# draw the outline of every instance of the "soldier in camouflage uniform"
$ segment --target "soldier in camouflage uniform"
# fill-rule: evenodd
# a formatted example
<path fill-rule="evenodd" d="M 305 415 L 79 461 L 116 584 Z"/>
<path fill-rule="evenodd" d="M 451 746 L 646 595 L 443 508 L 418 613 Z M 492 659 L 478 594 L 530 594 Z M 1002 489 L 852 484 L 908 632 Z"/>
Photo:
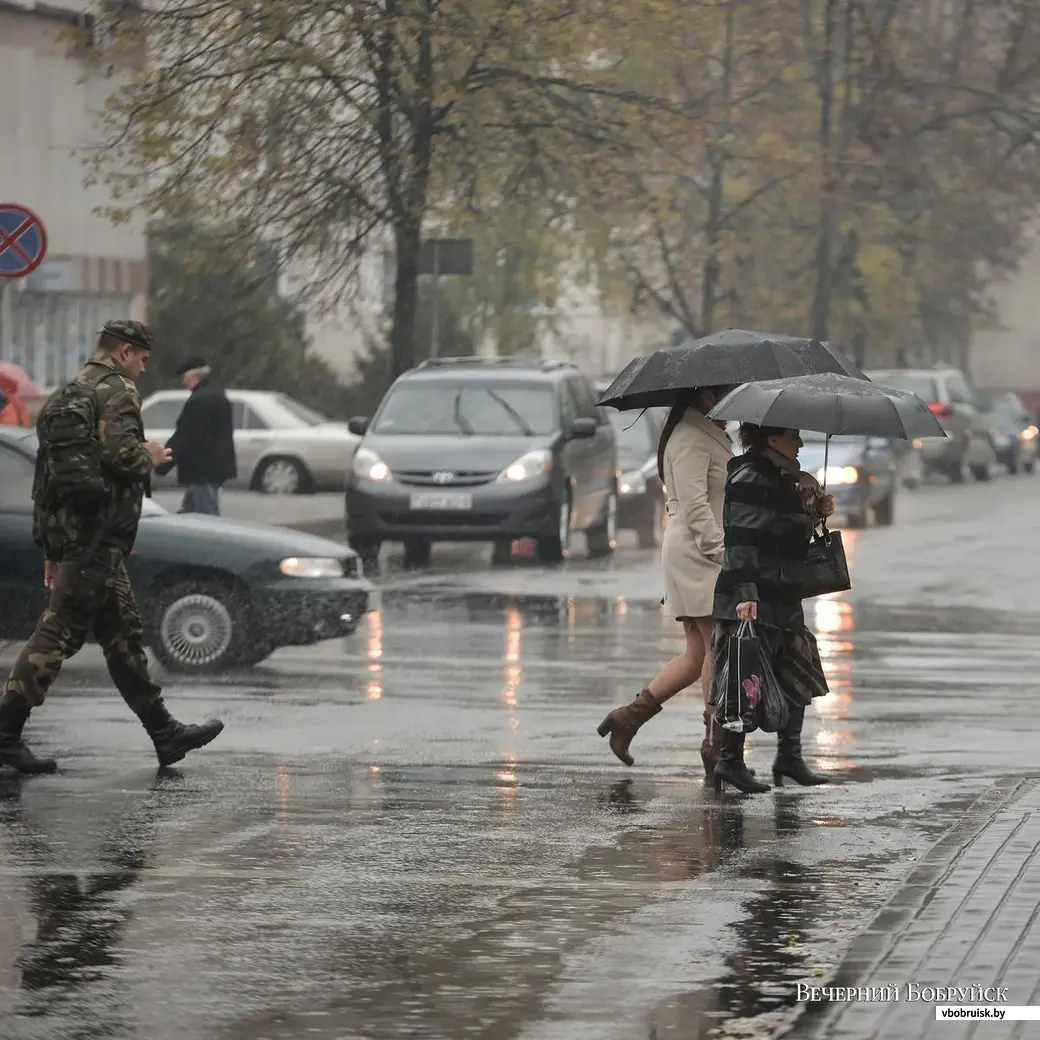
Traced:
<path fill-rule="evenodd" d="M 78 651 L 91 630 L 103 650 L 114 684 L 153 740 L 160 766 L 167 766 L 214 739 L 224 726 L 215 719 L 200 725 L 184 725 L 171 717 L 149 672 L 140 619 L 124 563 L 136 538 L 143 496 L 149 488 L 151 471 L 171 458 L 168 448 L 144 441 L 136 379 L 144 369 L 153 343 L 151 331 L 138 321 L 118 320 L 106 322 L 90 360 L 69 387 L 55 392 L 42 409 L 37 422 L 41 443 L 34 492 L 34 540 L 45 551 L 45 583 L 51 590 L 50 601 L 13 668 L 0 699 L 0 764 L 25 773 L 54 772 L 56 761 L 35 756 L 21 738 L 30 710 L 42 704 L 64 661 Z M 64 451 L 60 481 L 56 476 L 58 448 L 48 451 L 48 430 L 60 429 L 72 393 L 81 409 L 87 401 L 86 435 L 81 453 Z M 93 479 L 100 491 L 89 511 L 76 493 L 80 463 L 84 486 Z M 96 457 L 96 478 L 91 477 L 91 459 Z M 83 391 L 93 395 L 93 409 Z"/>

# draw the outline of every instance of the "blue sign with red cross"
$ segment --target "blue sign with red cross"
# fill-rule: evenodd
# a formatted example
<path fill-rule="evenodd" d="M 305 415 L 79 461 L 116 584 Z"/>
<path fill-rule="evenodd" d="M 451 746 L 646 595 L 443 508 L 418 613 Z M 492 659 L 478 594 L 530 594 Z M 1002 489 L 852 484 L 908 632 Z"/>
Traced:
<path fill-rule="evenodd" d="M 0 203 L 0 278 L 15 279 L 29 275 L 44 261 L 47 249 L 47 236 L 42 220 L 28 208 L 16 203 Z"/>

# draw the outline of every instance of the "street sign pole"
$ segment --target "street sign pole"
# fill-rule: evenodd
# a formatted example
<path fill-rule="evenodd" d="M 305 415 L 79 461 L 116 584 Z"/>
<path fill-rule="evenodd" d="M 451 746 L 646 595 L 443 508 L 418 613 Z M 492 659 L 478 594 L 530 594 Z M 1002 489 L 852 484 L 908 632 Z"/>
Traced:
<path fill-rule="evenodd" d="M 438 356 L 439 340 L 439 288 L 440 266 L 440 249 L 438 240 L 432 240 L 433 263 L 432 280 L 433 292 L 431 330 L 430 357 L 435 360 Z"/>
<path fill-rule="evenodd" d="M 437 358 L 439 353 L 440 277 L 445 276 L 458 276 L 465 277 L 473 275 L 473 243 L 471 239 L 435 239 L 424 240 L 421 245 L 418 263 L 418 274 L 432 276 L 431 327 L 429 337 L 429 358 Z"/>

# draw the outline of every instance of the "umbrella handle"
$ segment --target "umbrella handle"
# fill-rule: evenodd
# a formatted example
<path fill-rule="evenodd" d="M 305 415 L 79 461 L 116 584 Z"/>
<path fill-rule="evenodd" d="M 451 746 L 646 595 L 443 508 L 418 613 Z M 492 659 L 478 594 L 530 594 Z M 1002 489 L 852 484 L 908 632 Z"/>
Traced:
<path fill-rule="evenodd" d="M 830 434 L 827 434 L 825 438 L 825 454 L 823 471 L 824 471 L 823 489 L 826 490 L 827 482 L 828 470 L 829 448 Z"/>

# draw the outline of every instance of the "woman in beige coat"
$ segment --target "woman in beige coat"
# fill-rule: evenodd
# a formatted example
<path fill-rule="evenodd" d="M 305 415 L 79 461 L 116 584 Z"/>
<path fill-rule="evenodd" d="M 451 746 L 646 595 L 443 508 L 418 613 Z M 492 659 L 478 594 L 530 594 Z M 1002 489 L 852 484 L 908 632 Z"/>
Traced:
<path fill-rule="evenodd" d="M 705 736 L 700 749 L 706 775 L 712 775 L 716 752 L 708 700 L 711 676 L 710 655 L 714 590 L 723 557 L 722 512 L 727 465 L 732 455 L 732 442 L 723 425 L 705 417 L 731 387 L 709 387 L 690 392 L 673 405 L 662 431 L 658 453 L 658 472 L 667 490 L 666 512 L 669 518 L 661 551 L 666 589 L 664 604 L 669 614 L 683 624 L 686 640 L 685 652 L 671 660 L 633 702 L 610 712 L 597 731 L 603 736 L 610 734 L 610 749 L 627 765 L 634 764 L 628 748 L 640 727 L 660 711 L 663 703 L 700 678 L 703 688 Z"/>

